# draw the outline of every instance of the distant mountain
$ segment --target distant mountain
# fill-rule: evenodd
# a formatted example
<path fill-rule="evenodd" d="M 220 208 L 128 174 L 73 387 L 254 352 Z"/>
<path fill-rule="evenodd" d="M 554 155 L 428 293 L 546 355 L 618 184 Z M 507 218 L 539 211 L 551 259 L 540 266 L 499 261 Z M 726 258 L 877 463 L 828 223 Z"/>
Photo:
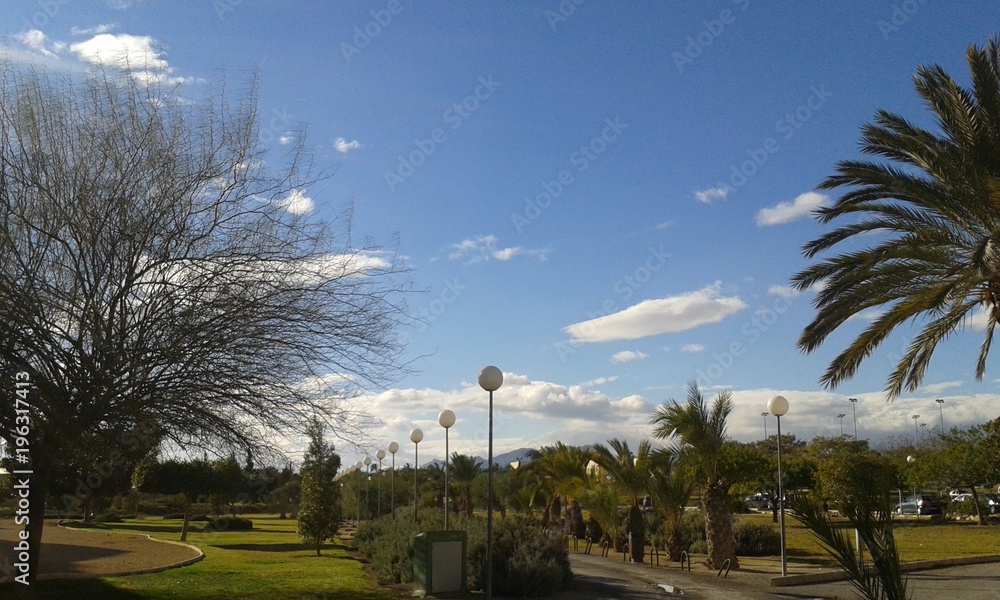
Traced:
<path fill-rule="evenodd" d="M 530 462 L 527 455 L 535 449 L 529 448 L 520 448 L 518 449 L 494 456 L 494 464 L 498 464 L 501 469 L 506 468 L 513 462 Z M 444 459 L 435 459 L 422 465 L 421 468 L 425 468 L 432 466 L 439 468 L 443 468 L 444 464 Z M 485 469 L 486 457 L 476 456 L 477 460 L 483 463 Z"/>

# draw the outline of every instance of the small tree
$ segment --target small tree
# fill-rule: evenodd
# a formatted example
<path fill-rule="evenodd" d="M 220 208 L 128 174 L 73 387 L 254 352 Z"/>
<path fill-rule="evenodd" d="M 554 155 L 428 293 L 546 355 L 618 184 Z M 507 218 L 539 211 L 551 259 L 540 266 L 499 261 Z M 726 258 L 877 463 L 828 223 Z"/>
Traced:
<path fill-rule="evenodd" d="M 483 471 L 483 461 L 469 455 L 463 455 L 456 452 L 451 455 L 451 474 L 452 483 L 461 489 L 461 505 L 467 515 L 472 516 L 474 507 L 472 489 L 474 483 Z M 450 506 L 445 508 L 450 511 Z"/>
<path fill-rule="evenodd" d="M 976 486 L 985 481 L 995 481 L 1000 473 L 1000 466 L 989 458 L 987 431 L 981 425 L 964 430 L 954 429 L 942 438 L 942 447 L 940 451 L 930 454 L 926 461 L 942 481 L 951 487 L 968 487 L 971 491 L 978 519 L 980 525 L 986 525 L 986 516 L 979 501 L 979 496 Z"/>
<path fill-rule="evenodd" d="M 848 576 L 849 580 L 861 597 L 867 600 L 907 600 L 906 581 L 901 570 L 893 533 L 890 493 L 891 485 L 896 476 L 890 465 L 873 455 L 861 455 L 852 469 L 843 470 L 838 473 L 836 489 L 840 490 L 843 502 L 841 512 L 846 517 L 867 550 L 870 560 L 856 549 L 846 529 L 835 524 L 819 503 L 804 496 L 793 497 L 791 504 L 792 514 L 821 541 L 827 551 Z"/>
<path fill-rule="evenodd" d="M 241 485 L 242 472 L 233 460 L 211 462 L 204 460 L 185 462 L 174 460 L 159 462 L 148 462 L 139 465 L 133 475 L 133 483 L 136 488 L 144 492 L 171 494 L 183 494 L 185 502 L 183 520 L 180 541 L 186 541 L 191 514 L 191 504 L 197 496 L 210 494 L 234 489 Z"/>
<path fill-rule="evenodd" d="M 340 457 L 335 453 L 332 445 L 324 441 L 323 436 L 324 427 L 319 421 L 314 420 L 307 431 L 311 442 L 304 457 L 301 473 L 301 495 L 298 519 L 298 532 L 303 542 L 315 545 L 317 558 L 321 555 L 321 545 L 336 535 L 342 516 L 339 484 L 334 481 L 340 466 Z"/>

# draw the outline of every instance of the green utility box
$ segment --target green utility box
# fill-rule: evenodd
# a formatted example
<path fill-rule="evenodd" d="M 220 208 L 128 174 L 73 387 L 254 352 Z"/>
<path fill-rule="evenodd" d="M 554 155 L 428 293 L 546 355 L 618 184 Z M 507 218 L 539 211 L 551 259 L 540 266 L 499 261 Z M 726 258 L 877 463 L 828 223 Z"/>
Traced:
<path fill-rule="evenodd" d="M 436 593 L 465 591 L 467 587 L 467 534 L 463 531 L 434 531 L 420 533 L 415 536 L 413 564 L 414 568 L 414 595 L 432 594 Z"/>

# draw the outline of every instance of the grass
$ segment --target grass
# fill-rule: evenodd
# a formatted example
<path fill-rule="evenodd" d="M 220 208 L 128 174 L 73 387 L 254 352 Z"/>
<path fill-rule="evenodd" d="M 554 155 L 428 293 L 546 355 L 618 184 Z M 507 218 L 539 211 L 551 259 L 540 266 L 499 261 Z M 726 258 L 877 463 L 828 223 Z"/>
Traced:
<path fill-rule="evenodd" d="M 932 521 L 926 518 L 907 518 L 897 521 L 894 534 L 901 560 L 905 562 L 996 554 L 1000 553 L 1000 526 L 979 526 L 973 522 L 948 522 Z M 826 564 L 834 564 L 827 553 L 814 536 L 794 519 L 786 514 L 786 546 L 789 559 Z M 771 523 L 771 514 L 739 515 L 741 520 L 765 523 Z"/>
<path fill-rule="evenodd" d="M 323 545 L 322 557 L 315 557 L 315 548 L 302 545 L 296 532 L 296 521 L 252 514 L 254 531 L 209 533 L 189 532 L 187 542 L 201 549 L 206 556 L 203 560 L 189 566 L 154 574 L 92 580 L 42 581 L 33 584 L 43 596 L 121 600 L 186 600 L 191 598 L 226 600 L 237 598 L 254 600 L 391 600 L 392 594 L 375 589 L 362 564 L 348 555 L 347 549 L 340 543 Z M 179 538 L 181 521 L 150 518 L 109 524 L 108 529 L 148 534 L 153 537 L 175 541 Z"/>

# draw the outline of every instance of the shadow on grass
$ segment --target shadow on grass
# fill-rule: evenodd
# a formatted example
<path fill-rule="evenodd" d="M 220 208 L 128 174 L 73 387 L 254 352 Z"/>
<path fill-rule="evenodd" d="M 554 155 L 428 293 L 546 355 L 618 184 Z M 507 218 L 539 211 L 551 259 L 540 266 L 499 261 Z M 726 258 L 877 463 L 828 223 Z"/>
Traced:
<path fill-rule="evenodd" d="M 182 524 L 166 523 L 159 523 L 155 521 L 132 521 L 134 522 L 115 523 L 113 529 L 147 533 L 180 533 L 182 528 Z M 195 527 L 189 527 L 189 532 L 193 533 L 197 532 Z"/>
<path fill-rule="evenodd" d="M 209 544 L 218 549 L 269 552 L 292 552 L 309 551 L 315 554 L 315 546 L 298 543 L 266 543 L 262 544 L 245 543 L 241 544 Z M 346 546 L 339 544 L 324 544 L 320 549 L 324 551 L 337 550 L 347 550 Z"/>
<path fill-rule="evenodd" d="M 31 583 L 36 598 L 70 598 L 82 600 L 141 600 L 147 596 L 131 591 L 121 589 L 104 581 L 96 579 L 77 579 L 73 580 L 49 581 L 36 581 Z M 11 584 L 0 584 L 0 598 L 14 598 L 15 586 L 20 584 L 9 583 Z"/>

